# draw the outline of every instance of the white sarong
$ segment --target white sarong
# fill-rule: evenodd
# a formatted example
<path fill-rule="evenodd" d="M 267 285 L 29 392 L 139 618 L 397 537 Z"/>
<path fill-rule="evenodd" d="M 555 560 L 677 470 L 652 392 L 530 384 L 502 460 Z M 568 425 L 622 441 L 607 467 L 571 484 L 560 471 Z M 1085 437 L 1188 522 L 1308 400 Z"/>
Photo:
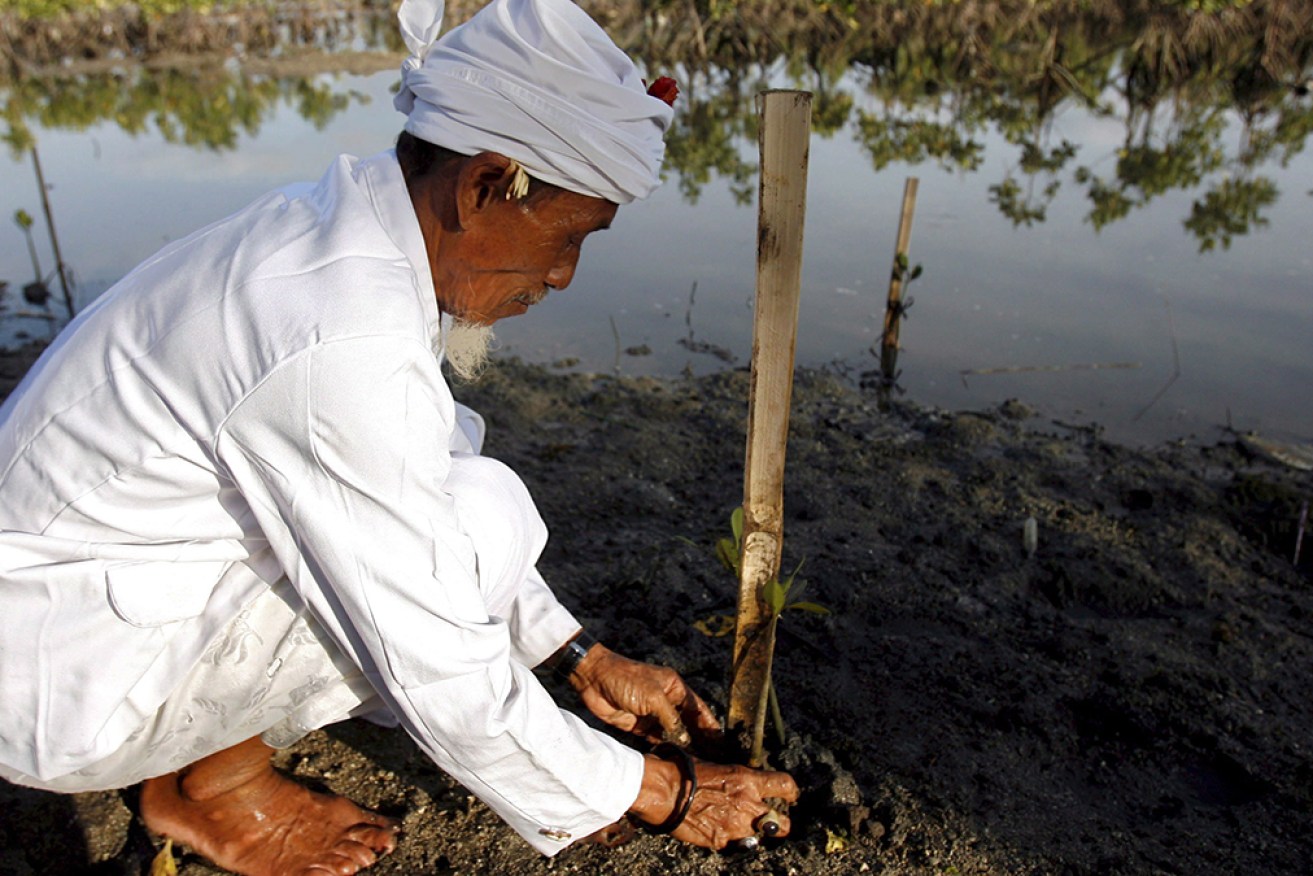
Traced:
<path fill-rule="evenodd" d="M 64 793 L 116 789 L 176 770 L 258 735 L 273 748 L 287 748 L 313 730 L 355 716 L 378 712 L 382 723 L 396 723 L 361 671 L 334 643 L 284 577 L 245 606 L 212 643 L 168 699 L 111 755 L 83 769 L 46 781 L 0 765 L 0 777 L 20 785 Z M 539 554 L 546 535 L 533 535 L 543 527 L 529 494 L 516 474 L 496 460 L 467 453 L 455 453 L 447 485 L 463 523 L 469 525 L 479 563 L 479 589 L 490 615 L 508 614 Z M 482 423 L 464 408 L 471 429 L 481 429 Z M 508 531 L 527 535 L 518 539 L 505 537 Z"/>
<path fill-rule="evenodd" d="M 16 784 L 64 793 L 122 788 L 171 772 L 258 735 L 275 748 L 287 747 L 319 727 L 379 708 L 381 703 L 361 672 L 335 646 L 302 605 L 291 585 L 284 579 L 259 595 L 239 613 L 209 648 L 169 699 L 109 757 L 73 773 L 45 781 L 13 771 L 0 764 L 0 776 Z"/>

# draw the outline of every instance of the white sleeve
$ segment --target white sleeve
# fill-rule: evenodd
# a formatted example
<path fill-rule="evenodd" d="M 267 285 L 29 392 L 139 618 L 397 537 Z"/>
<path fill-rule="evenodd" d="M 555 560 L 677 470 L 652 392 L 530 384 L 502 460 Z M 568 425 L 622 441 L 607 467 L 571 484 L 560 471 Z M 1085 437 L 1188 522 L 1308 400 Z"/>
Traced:
<path fill-rule="evenodd" d="M 537 666 L 561 648 L 582 626 L 559 601 L 535 567 L 526 578 L 521 586 L 506 618 L 511 638 L 513 657 L 522 664 L 531 668 Z"/>
<path fill-rule="evenodd" d="M 472 409 L 458 402 L 454 402 L 456 428 L 451 430 L 449 441 L 449 449 L 454 452 L 460 451 L 478 454 L 482 453 L 482 446 L 486 433 L 486 425 L 482 416 Z"/>
<path fill-rule="evenodd" d="M 506 617 L 510 632 L 512 657 L 525 666 L 535 667 L 553 654 L 582 627 L 564 605 L 563 607 L 535 567 L 521 585 Z M 486 430 L 484 419 L 478 412 L 459 402 L 454 402 L 456 428 L 452 429 L 448 445 L 452 452 L 481 453 Z"/>
<path fill-rule="evenodd" d="M 618 819 L 636 798 L 642 778 L 642 757 L 557 707 L 526 665 L 544 646 L 530 627 L 542 621 L 549 602 L 533 586 L 509 621 L 489 616 L 478 589 L 476 557 L 443 484 L 452 462 L 445 442 L 433 440 L 455 428 L 454 404 L 431 351 L 418 342 L 381 336 L 326 343 L 280 365 L 227 419 L 215 444 L 221 461 L 243 494 L 291 582 L 339 646 L 360 666 L 389 707 L 434 762 L 491 807 L 533 846 L 548 855 Z M 555 609 L 546 611 L 560 625 L 568 615 L 542 585 Z M 512 645 L 512 626 L 517 627 L 518 659 Z M 555 629 L 545 623 L 544 636 L 555 637 Z"/>

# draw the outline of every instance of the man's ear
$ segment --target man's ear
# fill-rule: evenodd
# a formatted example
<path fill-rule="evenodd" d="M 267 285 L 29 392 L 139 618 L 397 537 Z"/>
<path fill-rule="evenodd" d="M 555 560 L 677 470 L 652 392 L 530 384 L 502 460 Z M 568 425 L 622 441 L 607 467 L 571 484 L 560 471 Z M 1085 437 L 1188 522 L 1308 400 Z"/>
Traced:
<path fill-rule="evenodd" d="M 492 204 L 505 199 L 513 174 L 514 163 L 504 155 L 494 152 L 482 152 L 466 159 L 462 164 L 456 182 L 455 200 L 458 221 L 462 228 L 468 228 L 470 223 L 485 212 Z"/>

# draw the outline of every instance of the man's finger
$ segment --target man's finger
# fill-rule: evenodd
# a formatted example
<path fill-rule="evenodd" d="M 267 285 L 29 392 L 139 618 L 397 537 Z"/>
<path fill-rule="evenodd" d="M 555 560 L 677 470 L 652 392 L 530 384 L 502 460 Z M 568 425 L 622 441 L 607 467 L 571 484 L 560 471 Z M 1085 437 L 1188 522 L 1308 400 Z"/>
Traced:
<path fill-rule="evenodd" d="M 650 697 L 646 705 L 650 715 L 656 718 L 662 728 L 661 741 L 671 743 L 682 748 L 688 747 L 691 743 L 691 738 L 675 706 L 667 696 L 660 696 Z"/>
<path fill-rule="evenodd" d="M 710 707 L 692 690 L 688 688 L 686 697 L 682 705 L 683 716 L 686 723 L 690 723 L 700 731 L 704 733 L 718 734 L 723 732 L 723 727 L 720 721 Z"/>
<path fill-rule="evenodd" d="M 667 722 L 664 710 L 661 718 L 663 730 L 662 741 L 671 743 L 681 748 L 686 748 L 690 746 L 692 741 L 690 735 L 683 722 L 672 709 L 669 714 L 671 720 Z"/>
<path fill-rule="evenodd" d="M 791 803 L 798 799 L 799 790 L 793 778 L 786 773 L 770 771 L 760 773 L 760 780 L 759 791 L 762 798 L 771 797 L 779 798 Z"/>

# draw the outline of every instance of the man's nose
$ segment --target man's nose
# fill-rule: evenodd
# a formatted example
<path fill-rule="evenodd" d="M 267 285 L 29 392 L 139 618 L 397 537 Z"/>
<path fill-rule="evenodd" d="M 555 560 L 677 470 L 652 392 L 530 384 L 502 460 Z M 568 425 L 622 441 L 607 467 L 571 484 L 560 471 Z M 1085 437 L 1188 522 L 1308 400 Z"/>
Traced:
<path fill-rule="evenodd" d="M 549 271 L 545 279 L 546 284 L 555 289 L 564 289 L 569 285 L 573 278 L 577 266 L 578 256 L 574 255 L 565 258 Z"/>

